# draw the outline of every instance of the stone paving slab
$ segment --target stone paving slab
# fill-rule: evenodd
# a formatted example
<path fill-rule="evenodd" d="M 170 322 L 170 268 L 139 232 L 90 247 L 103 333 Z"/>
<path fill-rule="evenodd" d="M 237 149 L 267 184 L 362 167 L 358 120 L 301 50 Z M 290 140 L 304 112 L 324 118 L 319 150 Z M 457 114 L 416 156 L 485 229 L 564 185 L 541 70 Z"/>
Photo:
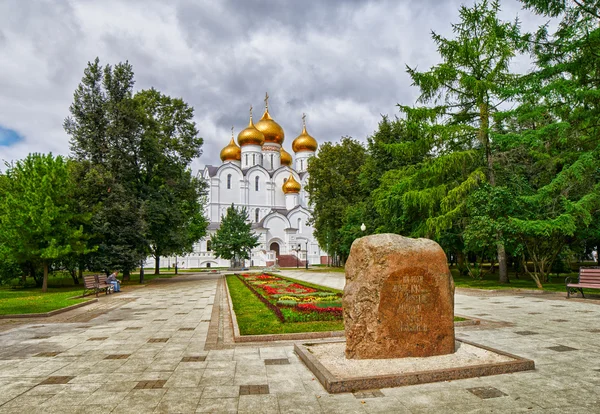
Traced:
<path fill-rule="evenodd" d="M 580 298 L 567 300 L 557 295 L 458 290 L 455 296 L 456 312 L 471 317 L 486 313 L 481 325 L 457 328 L 458 337 L 535 360 L 536 371 L 394 388 L 382 388 L 371 397 L 346 393 L 330 395 L 293 351 L 294 341 L 242 344 L 234 343 L 226 308 L 219 299 L 219 276 L 188 274 L 177 278 L 156 280 L 142 288 L 126 287 L 122 293 L 100 297 L 98 303 L 40 320 L 0 320 L 0 413 L 30 413 L 176 412 L 385 413 L 495 412 L 574 413 L 600 412 L 600 397 L 597 391 L 600 384 L 600 301 Z M 344 273 L 285 272 L 287 276 L 336 288 L 343 288 Z M 240 395 L 240 385 L 268 385 L 268 394 Z M 164 381 L 162 388 L 136 389 L 137 383 Z M 51 377 L 74 377 L 65 383 L 38 385 Z M 268 360 L 287 360 L 289 364 L 265 365 Z M 473 393 L 474 389 L 488 390 L 484 399 Z M 167 342 L 147 343 L 150 338 L 168 338 Z M 123 359 L 104 359 L 112 355 L 130 355 Z M 104 341 L 87 340 L 106 336 Z M 561 352 L 566 347 L 574 349 Z"/>

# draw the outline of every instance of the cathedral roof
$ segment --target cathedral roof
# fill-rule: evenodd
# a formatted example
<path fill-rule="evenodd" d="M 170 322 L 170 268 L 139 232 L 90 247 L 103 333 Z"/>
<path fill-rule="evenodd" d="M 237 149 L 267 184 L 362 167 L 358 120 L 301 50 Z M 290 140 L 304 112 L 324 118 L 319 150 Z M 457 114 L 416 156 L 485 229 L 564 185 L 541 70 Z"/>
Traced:
<path fill-rule="evenodd" d="M 218 166 L 207 165 L 205 168 L 206 168 L 210 177 L 212 177 L 216 176 L 217 173 L 219 168 Z"/>
<path fill-rule="evenodd" d="M 262 146 L 265 141 L 265 137 L 262 132 L 258 130 L 255 126 L 253 122 L 252 115 L 252 108 L 250 108 L 250 118 L 248 126 L 238 134 L 238 142 L 240 146 L 251 145 L 258 145 Z"/>
<path fill-rule="evenodd" d="M 278 123 L 274 121 L 269 112 L 268 107 L 268 94 L 266 94 L 265 101 L 265 111 L 260 121 L 255 124 L 255 128 L 261 132 L 264 136 L 264 143 L 273 143 L 282 144 L 284 141 L 284 132 L 282 127 Z"/>
<path fill-rule="evenodd" d="M 283 192 L 286 194 L 290 194 L 299 193 L 301 189 L 301 184 L 297 181 L 295 179 L 292 172 L 289 177 L 285 182 L 282 187 Z"/>
<path fill-rule="evenodd" d="M 318 145 L 317 141 L 311 136 L 307 133 L 305 119 L 305 114 L 302 118 L 303 120 L 303 128 L 301 134 L 296 138 L 294 140 L 292 144 L 292 148 L 295 153 L 299 152 L 304 151 L 316 152 Z"/>

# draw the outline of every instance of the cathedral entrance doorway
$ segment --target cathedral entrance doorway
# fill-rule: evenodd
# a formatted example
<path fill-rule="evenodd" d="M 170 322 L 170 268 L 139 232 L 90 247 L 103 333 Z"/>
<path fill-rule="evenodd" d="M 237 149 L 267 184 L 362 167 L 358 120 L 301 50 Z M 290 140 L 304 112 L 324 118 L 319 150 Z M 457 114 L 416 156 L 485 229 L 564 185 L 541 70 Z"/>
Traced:
<path fill-rule="evenodd" d="M 279 258 L 280 254 L 280 247 L 278 243 L 276 242 L 272 242 L 270 246 L 270 250 L 274 251 L 275 253 L 275 257 L 278 258 Z"/>

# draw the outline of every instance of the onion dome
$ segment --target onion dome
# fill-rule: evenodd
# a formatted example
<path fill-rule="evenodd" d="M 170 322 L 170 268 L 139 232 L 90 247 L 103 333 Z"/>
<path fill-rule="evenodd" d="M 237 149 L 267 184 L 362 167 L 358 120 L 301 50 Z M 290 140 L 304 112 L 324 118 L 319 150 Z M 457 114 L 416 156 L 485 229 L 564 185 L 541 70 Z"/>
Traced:
<path fill-rule="evenodd" d="M 285 194 L 296 193 L 296 194 L 300 192 L 301 188 L 301 184 L 295 180 L 293 174 L 290 174 L 290 176 L 283 185 L 282 189 Z"/>
<path fill-rule="evenodd" d="M 284 140 L 284 132 L 281 126 L 272 119 L 269 113 L 268 108 L 268 93 L 265 98 L 265 111 L 261 119 L 254 127 L 264 134 L 265 143 L 275 143 L 282 144 Z"/>
<path fill-rule="evenodd" d="M 230 141 L 228 145 L 222 149 L 220 153 L 220 157 L 223 162 L 230 161 L 241 161 L 241 149 L 235 142 L 233 136 L 233 126 L 232 128 L 232 136 Z"/>
<path fill-rule="evenodd" d="M 311 136 L 307 133 L 305 121 L 306 116 L 304 114 L 302 118 L 303 120 L 303 128 L 301 134 L 294 140 L 292 144 L 292 148 L 295 153 L 303 151 L 309 151 L 316 152 L 318 145 L 317 141 Z"/>
<path fill-rule="evenodd" d="M 292 164 L 292 157 L 282 146 L 280 150 L 280 155 L 281 165 L 284 165 L 290 167 Z"/>
<path fill-rule="evenodd" d="M 252 107 L 250 107 L 250 118 L 248 126 L 238 134 L 238 143 L 240 146 L 251 145 L 257 145 L 261 146 L 265 141 L 265 137 L 262 132 L 258 130 L 255 126 L 253 122 L 252 115 Z"/>

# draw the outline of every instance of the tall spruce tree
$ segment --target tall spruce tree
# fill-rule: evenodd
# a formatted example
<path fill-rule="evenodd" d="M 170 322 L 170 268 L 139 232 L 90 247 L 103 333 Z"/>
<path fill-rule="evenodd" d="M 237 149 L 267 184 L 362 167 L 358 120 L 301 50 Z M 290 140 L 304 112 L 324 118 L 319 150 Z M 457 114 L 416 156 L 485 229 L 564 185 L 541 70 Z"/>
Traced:
<path fill-rule="evenodd" d="M 455 38 L 448 39 L 434 32 L 432 36 L 443 62 L 422 73 L 409 67 L 408 72 L 414 83 L 422 91 L 418 102 L 435 106 L 415 108 L 400 106 L 412 128 L 421 129 L 422 139 L 420 152 L 430 154 L 423 162 L 386 174 L 381 185 L 388 189 L 379 194 L 380 206 L 384 208 L 393 208 L 401 205 L 403 209 L 416 211 L 427 217 L 426 226 L 420 229 L 421 233 L 437 235 L 438 239 L 443 237 L 443 232 L 464 224 L 467 195 L 483 181 L 487 181 L 492 187 L 497 185 L 494 164 L 493 145 L 490 134 L 494 120 L 493 116 L 505 99 L 505 88 L 513 83 L 515 76 L 510 72 L 509 63 L 520 48 L 519 22 L 502 22 L 498 16 L 500 9 L 499 2 L 483 0 L 470 7 L 461 6 L 460 11 L 460 22 L 452 25 Z M 508 282 L 508 276 L 505 246 L 502 233 L 498 231 L 493 241 L 496 246 L 500 270 L 499 282 Z M 405 150 L 415 149 L 413 144 Z"/>
<path fill-rule="evenodd" d="M 600 2 L 587 0 L 568 2 L 557 0 L 544 1 L 524 0 L 525 5 L 538 13 L 559 19 L 555 33 L 549 33 L 548 25 L 543 26 L 535 33 L 524 36 L 537 69 L 519 79 L 515 93 L 521 103 L 516 109 L 497 116 L 506 126 L 496 137 L 497 143 L 508 156 L 504 159 L 510 163 L 510 174 L 519 176 L 518 187 L 521 193 L 517 198 L 519 209 L 511 218 L 510 224 L 520 242 L 523 262 L 532 262 L 535 269 L 524 268 L 541 288 L 554 263 L 568 245 L 575 246 L 574 240 L 586 238 L 589 243 L 596 243 L 600 238 L 592 223 L 600 208 L 600 126 L 598 122 L 600 115 L 600 99 L 598 92 L 600 85 L 600 30 L 598 23 Z"/>
<path fill-rule="evenodd" d="M 259 236 L 254 234 L 251 229 L 252 224 L 248 220 L 248 214 L 245 207 L 237 208 L 232 204 L 227 210 L 226 215 L 221 218 L 221 223 L 219 228 L 211 237 L 211 248 L 214 252 L 216 258 L 222 258 L 230 261 L 233 268 L 242 266 L 242 261 L 249 259 L 251 250 L 258 245 Z"/>

